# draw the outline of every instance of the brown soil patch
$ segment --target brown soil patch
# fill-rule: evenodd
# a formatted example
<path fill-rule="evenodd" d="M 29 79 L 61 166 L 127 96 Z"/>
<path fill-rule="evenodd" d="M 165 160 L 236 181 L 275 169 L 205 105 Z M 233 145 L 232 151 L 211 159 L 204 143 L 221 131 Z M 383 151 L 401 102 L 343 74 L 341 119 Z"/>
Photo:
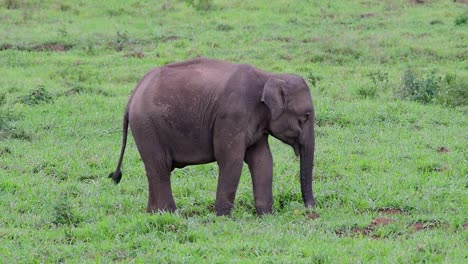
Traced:
<path fill-rule="evenodd" d="M 290 61 L 293 59 L 292 56 L 288 55 L 282 55 L 279 57 L 283 60 Z"/>
<path fill-rule="evenodd" d="M 41 44 L 33 46 L 15 46 L 11 44 L 4 44 L 0 45 L 0 50 L 8 50 L 10 49 L 24 51 L 43 51 L 62 52 L 67 51 L 73 47 L 73 45 L 64 44 L 56 43 L 50 43 L 46 44 Z"/>
<path fill-rule="evenodd" d="M 290 37 L 275 37 L 268 40 L 282 42 L 286 42 L 288 43 L 293 41 L 294 40 Z"/>
<path fill-rule="evenodd" d="M 415 231 L 419 231 L 432 229 L 438 226 L 439 224 L 438 222 L 434 221 L 420 221 L 416 222 L 409 226 Z"/>
<path fill-rule="evenodd" d="M 310 212 L 312 213 L 309 213 L 306 215 L 308 219 L 314 220 L 319 218 L 320 216 L 319 214 L 315 212 Z"/>
<path fill-rule="evenodd" d="M 400 209 L 396 208 L 381 208 L 377 209 L 377 211 L 379 214 L 396 215 L 399 215 L 404 213 L 404 211 Z"/>
<path fill-rule="evenodd" d="M 465 230 L 468 229 L 468 222 L 465 222 L 463 225 L 463 227 Z"/>
<path fill-rule="evenodd" d="M 356 234 L 360 234 L 368 236 L 369 235 L 370 235 L 373 229 L 369 227 L 362 228 L 356 227 L 354 227 L 351 229 L 352 233 Z"/>
<path fill-rule="evenodd" d="M 423 0 L 410 0 L 411 3 L 418 4 L 423 4 L 427 1 Z"/>
<path fill-rule="evenodd" d="M 384 217 L 379 217 L 372 220 L 369 226 L 365 227 L 354 227 L 351 229 L 351 233 L 354 234 L 361 234 L 366 236 L 370 236 L 376 227 L 380 225 L 381 226 L 385 226 L 395 221 L 392 220 L 392 219 Z M 348 234 L 349 233 L 345 230 L 341 229 L 335 231 L 335 233 L 339 236 L 343 236 Z M 372 238 L 376 239 L 380 239 L 380 237 L 373 234 Z"/>
<path fill-rule="evenodd" d="M 0 51 L 12 49 L 14 47 L 10 44 L 4 44 L 0 45 Z"/>
<path fill-rule="evenodd" d="M 368 18 L 373 17 L 376 15 L 373 13 L 363 13 L 365 14 L 361 14 L 360 13 L 359 18 L 363 19 L 361 18 Z"/>
<path fill-rule="evenodd" d="M 303 43 L 314 43 L 319 42 L 323 39 L 319 37 L 313 37 L 311 38 L 307 38 L 302 40 Z"/>
<path fill-rule="evenodd" d="M 393 220 L 389 218 L 381 217 L 379 217 L 371 221 L 371 225 L 368 227 L 372 227 L 372 228 L 379 225 L 383 225 L 384 226 L 389 224 L 394 221 Z"/>
<path fill-rule="evenodd" d="M 449 164 L 444 164 L 436 168 L 436 171 L 441 172 L 445 171 L 451 168 L 447 165 Z"/>
<path fill-rule="evenodd" d="M 468 0 L 454 0 L 454 2 L 463 4 L 467 4 L 468 6 Z"/>
<path fill-rule="evenodd" d="M 67 46 L 63 44 L 55 43 L 57 44 L 44 44 L 38 45 L 33 47 L 32 50 L 39 51 L 49 51 L 58 52 L 62 52 L 66 51 L 72 47 L 68 46 Z"/>
<path fill-rule="evenodd" d="M 437 150 L 437 152 L 443 154 L 444 153 L 448 153 L 449 151 L 449 149 L 445 147 L 439 147 Z"/>
<path fill-rule="evenodd" d="M 174 41 L 180 39 L 180 37 L 173 35 L 171 36 L 163 37 L 161 40 L 164 42 Z"/>

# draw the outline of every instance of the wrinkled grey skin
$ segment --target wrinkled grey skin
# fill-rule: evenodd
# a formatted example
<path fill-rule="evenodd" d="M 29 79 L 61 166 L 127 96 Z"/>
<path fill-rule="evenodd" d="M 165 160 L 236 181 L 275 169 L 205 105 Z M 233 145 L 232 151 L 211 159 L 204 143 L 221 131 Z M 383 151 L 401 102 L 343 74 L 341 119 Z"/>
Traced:
<path fill-rule="evenodd" d="M 243 163 L 247 162 L 252 178 L 256 213 L 260 215 L 271 213 L 273 200 L 272 193 L 272 185 L 273 163 L 268 141 L 269 134 L 294 148 L 295 154 L 300 156 L 300 183 L 303 200 L 306 207 L 315 207 L 315 201 L 312 190 L 312 177 L 315 139 L 314 132 L 314 110 L 309 89 L 303 78 L 294 75 L 269 73 L 244 64 L 234 64 L 218 60 L 201 58 L 155 68 L 146 74 L 136 87 L 129 99 L 124 115 L 122 148 L 116 171 L 109 176 L 117 183 L 121 180 L 121 166 L 126 144 L 128 126 L 129 124 L 146 170 L 149 186 L 148 213 L 161 210 L 173 212 L 176 208 L 171 189 L 170 174 L 173 169 L 216 161 L 219 167 L 219 176 L 216 197 L 215 208 L 217 215 L 229 215 L 233 206 Z"/>

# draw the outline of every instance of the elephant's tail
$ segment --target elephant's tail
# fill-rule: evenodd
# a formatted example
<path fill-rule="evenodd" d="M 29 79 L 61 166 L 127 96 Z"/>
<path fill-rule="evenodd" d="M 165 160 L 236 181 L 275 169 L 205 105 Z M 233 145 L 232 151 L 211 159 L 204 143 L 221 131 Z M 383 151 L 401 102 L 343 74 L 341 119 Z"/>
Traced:
<path fill-rule="evenodd" d="M 122 177 L 122 175 L 121 168 L 124 155 L 127 141 L 128 128 L 129 122 L 129 114 L 127 109 L 126 109 L 123 120 L 123 135 L 120 156 L 116 170 L 107 177 L 112 178 L 115 184 L 119 183 Z"/>

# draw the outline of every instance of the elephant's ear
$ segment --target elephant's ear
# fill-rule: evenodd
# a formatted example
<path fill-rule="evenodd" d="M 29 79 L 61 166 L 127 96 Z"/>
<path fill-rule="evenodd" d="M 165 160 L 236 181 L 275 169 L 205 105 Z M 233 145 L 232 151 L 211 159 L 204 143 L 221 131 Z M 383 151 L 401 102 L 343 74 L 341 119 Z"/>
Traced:
<path fill-rule="evenodd" d="M 286 95 L 284 87 L 285 83 L 284 81 L 277 78 L 272 77 L 267 80 L 264 86 L 264 89 L 262 95 L 261 101 L 267 105 L 271 112 L 272 120 L 276 119 L 282 114 L 286 107 Z"/>

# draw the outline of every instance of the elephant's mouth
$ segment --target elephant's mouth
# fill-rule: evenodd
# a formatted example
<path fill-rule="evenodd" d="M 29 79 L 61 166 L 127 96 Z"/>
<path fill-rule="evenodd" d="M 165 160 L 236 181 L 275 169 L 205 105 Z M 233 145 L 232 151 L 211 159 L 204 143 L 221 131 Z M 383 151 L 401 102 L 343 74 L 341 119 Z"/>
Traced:
<path fill-rule="evenodd" d="M 289 137 L 284 138 L 278 137 L 273 134 L 269 131 L 271 133 L 268 133 L 277 139 L 288 145 L 290 145 L 293 149 L 296 156 L 299 156 L 300 154 L 300 144 L 297 138 Z"/>

